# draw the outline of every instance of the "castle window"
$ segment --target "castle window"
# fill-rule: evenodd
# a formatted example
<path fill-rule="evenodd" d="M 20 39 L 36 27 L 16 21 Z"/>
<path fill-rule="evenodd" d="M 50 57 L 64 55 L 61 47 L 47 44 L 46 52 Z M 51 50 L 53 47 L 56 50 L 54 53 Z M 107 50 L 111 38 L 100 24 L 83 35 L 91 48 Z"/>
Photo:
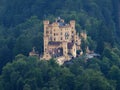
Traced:
<path fill-rule="evenodd" d="M 54 35 L 55 37 L 55 32 Z"/>
<path fill-rule="evenodd" d="M 61 34 L 62 36 L 62 31 Z"/>
<path fill-rule="evenodd" d="M 61 39 L 62 41 L 62 36 Z"/>

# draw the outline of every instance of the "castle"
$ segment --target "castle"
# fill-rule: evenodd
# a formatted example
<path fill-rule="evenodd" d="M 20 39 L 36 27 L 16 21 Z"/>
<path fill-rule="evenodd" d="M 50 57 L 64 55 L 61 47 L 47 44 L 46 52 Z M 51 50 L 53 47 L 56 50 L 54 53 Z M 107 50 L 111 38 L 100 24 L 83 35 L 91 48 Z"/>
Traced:
<path fill-rule="evenodd" d="M 44 53 L 42 59 L 44 60 L 48 60 L 52 58 L 56 58 L 58 63 L 61 64 L 62 64 L 66 61 L 72 59 L 70 58 L 75 58 L 77 55 L 77 50 L 81 50 L 82 51 L 81 49 L 81 38 L 82 38 L 86 39 L 87 37 L 86 33 L 85 32 L 79 33 L 76 32 L 75 25 L 75 20 L 72 20 L 68 23 L 70 24 L 66 24 L 63 19 L 59 18 L 57 18 L 55 22 L 51 23 L 49 22 L 51 21 L 47 20 L 43 21 L 44 27 Z M 81 51 L 81 55 L 82 53 Z M 33 53 L 34 55 L 34 52 Z"/>
<path fill-rule="evenodd" d="M 48 60 L 51 58 L 58 58 L 59 62 L 60 62 L 61 59 L 66 60 L 70 60 L 72 56 L 73 57 L 76 57 L 77 55 L 76 51 L 79 50 L 81 50 L 81 46 L 80 48 L 81 42 L 81 38 L 82 36 L 85 40 L 87 37 L 86 33 L 82 32 L 81 34 L 77 33 L 76 34 L 75 25 L 75 20 L 71 20 L 69 24 L 66 24 L 63 19 L 57 18 L 59 19 L 55 19 L 57 20 L 51 24 L 50 24 L 49 20 L 46 20 L 42 23 L 44 23 L 44 52 L 43 59 Z"/>

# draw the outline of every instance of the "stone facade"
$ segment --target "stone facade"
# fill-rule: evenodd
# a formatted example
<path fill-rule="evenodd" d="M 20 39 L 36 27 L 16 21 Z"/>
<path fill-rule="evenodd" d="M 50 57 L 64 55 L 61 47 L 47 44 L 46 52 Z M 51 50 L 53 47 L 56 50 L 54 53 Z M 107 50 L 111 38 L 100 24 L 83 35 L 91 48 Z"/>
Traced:
<path fill-rule="evenodd" d="M 72 20 L 68 23 L 70 24 L 66 24 L 63 19 L 58 18 L 57 20 L 56 18 L 56 21 L 52 23 L 49 22 L 49 20 L 46 20 L 42 23 L 44 23 L 44 52 L 43 59 L 48 60 L 51 58 L 59 58 L 59 63 L 61 59 L 64 58 L 65 59 L 61 61 L 63 61 L 70 60 L 72 57 L 76 57 L 77 55 L 76 51 L 79 50 L 81 50 L 81 46 L 80 48 L 81 42 L 81 37 L 85 39 L 87 38 L 87 37 L 86 33 L 76 33 L 75 24 L 75 20 Z M 60 58 L 61 56 L 62 58 Z"/>

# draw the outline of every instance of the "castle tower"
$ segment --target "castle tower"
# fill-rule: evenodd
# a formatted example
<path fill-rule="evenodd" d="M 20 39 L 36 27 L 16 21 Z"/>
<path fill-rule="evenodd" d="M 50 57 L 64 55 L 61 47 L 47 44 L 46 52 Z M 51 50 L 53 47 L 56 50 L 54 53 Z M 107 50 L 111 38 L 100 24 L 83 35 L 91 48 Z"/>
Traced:
<path fill-rule="evenodd" d="M 48 44 L 49 40 L 48 42 L 48 36 L 44 36 L 44 54 L 43 59 L 48 60 L 51 58 L 51 57 L 48 51 Z"/>
<path fill-rule="evenodd" d="M 73 30 L 74 28 L 75 30 L 75 20 L 71 20 L 70 23 L 70 24 Z"/>
<path fill-rule="evenodd" d="M 44 28 L 44 36 L 46 36 L 46 31 L 49 24 L 49 20 L 45 20 L 44 22 L 43 20 Z"/>

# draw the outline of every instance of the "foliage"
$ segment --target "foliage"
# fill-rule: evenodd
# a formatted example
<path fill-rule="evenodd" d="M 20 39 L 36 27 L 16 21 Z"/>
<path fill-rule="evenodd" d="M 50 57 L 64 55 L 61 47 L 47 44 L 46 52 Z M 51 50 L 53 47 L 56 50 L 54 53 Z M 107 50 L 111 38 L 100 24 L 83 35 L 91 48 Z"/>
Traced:
<path fill-rule="evenodd" d="M 115 65 L 110 68 L 109 66 L 109 69 L 108 76 L 106 77 L 103 72 L 101 68 L 96 69 L 98 68 L 96 67 L 102 67 L 102 61 L 99 61 L 95 59 L 91 60 L 87 62 L 79 58 L 72 61 L 71 64 L 67 64 L 67 62 L 64 66 L 60 66 L 54 61 L 56 60 L 52 59 L 48 61 L 41 61 L 36 57 L 27 57 L 23 55 L 18 55 L 15 60 L 11 63 L 8 63 L 3 69 L 2 74 L 0 80 L 0 88 L 4 90 L 46 90 L 88 90 L 115 90 L 115 88 L 119 88 L 119 74 L 120 69 L 116 66 Z M 111 80 L 114 80 L 118 82 L 114 82 Z M 111 86 L 111 82 L 113 83 Z M 97 65 L 97 66 L 95 65 L 96 63 Z M 94 68 L 93 66 L 94 64 Z"/>

